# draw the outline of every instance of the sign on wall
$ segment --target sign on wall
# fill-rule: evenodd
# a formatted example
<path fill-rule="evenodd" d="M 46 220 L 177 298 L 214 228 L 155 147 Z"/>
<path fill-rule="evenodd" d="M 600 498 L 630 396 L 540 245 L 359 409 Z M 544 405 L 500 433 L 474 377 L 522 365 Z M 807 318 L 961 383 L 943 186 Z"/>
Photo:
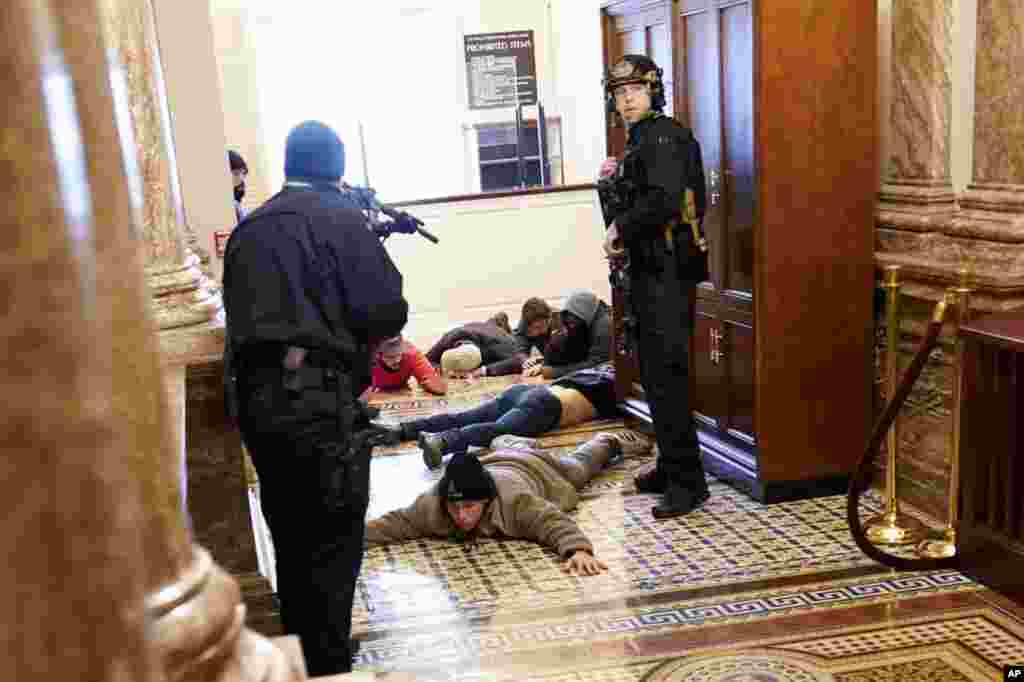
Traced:
<path fill-rule="evenodd" d="M 534 46 L 534 35 L 532 30 L 465 35 L 465 53 L 469 106 L 470 110 L 511 107 L 521 104 L 532 105 L 537 103 L 537 85 Z"/>

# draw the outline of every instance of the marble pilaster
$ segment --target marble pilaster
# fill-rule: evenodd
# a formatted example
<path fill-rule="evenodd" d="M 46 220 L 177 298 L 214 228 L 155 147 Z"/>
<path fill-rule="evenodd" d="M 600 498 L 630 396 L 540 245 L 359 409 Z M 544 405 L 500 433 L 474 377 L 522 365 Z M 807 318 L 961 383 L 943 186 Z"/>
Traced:
<path fill-rule="evenodd" d="M 949 233 L 958 207 L 951 180 L 954 0 L 892 0 L 892 89 L 887 166 L 876 212 L 876 260 L 880 266 L 901 265 L 901 308 L 904 327 L 897 358 L 890 359 L 880 350 L 884 362 L 896 361 L 901 368 L 909 361 L 915 339 L 914 330 L 922 329 L 931 315 L 931 307 L 959 265 L 961 252 L 951 247 Z M 941 437 L 946 427 L 943 415 L 949 412 L 941 397 L 948 371 L 937 355 L 912 393 L 900 416 L 897 490 L 900 498 L 940 518 L 944 516 L 945 442 Z M 940 403 L 936 409 L 936 389 Z M 888 387 L 881 385 L 883 395 Z"/>
<path fill-rule="evenodd" d="M 6 598 L 31 602 L 0 610 L 1 618 L 19 618 L 4 632 L 23 632 L 23 652 L 37 652 L 34 674 L 0 675 L 6 679 L 71 679 L 121 680 L 147 679 L 140 670 L 160 680 L 257 680 L 272 682 L 302 679 L 301 664 L 291 663 L 280 647 L 246 629 L 238 585 L 189 536 L 182 511 L 181 436 L 169 407 L 175 391 L 166 391 L 149 294 L 144 285 L 138 212 L 129 190 L 135 149 L 130 128 L 114 124 L 128 115 L 116 53 L 105 50 L 96 0 L 54 0 L 30 3 L 17 0 L 0 8 L 0 24 L 7 35 L 20 37 L 0 48 L 6 76 L 21 75 L 20 88 L 1 105 L 4 163 L 0 169 L 11 192 L 1 245 L 7 355 L 1 425 L 5 443 L 19 451 L 0 483 L 12 509 L 0 517 L 9 538 L 29 537 L 7 559 L 17 570 L 41 555 L 37 576 L 26 569 L 7 582 Z M 38 632 L 24 626 L 25 611 L 44 611 L 47 631 Z M 63 670 L 46 658 L 95 662 L 89 671 Z M 22 660 L 25 653 L 0 658 Z"/>
<path fill-rule="evenodd" d="M 103 0 L 104 31 L 108 44 L 117 54 L 125 74 L 127 100 L 136 147 L 138 171 L 141 178 L 141 208 L 146 280 L 152 292 L 154 316 L 159 330 L 207 323 L 216 317 L 221 308 L 220 298 L 203 272 L 199 258 L 188 245 L 195 242 L 185 223 L 165 89 L 152 5 L 150 0 Z"/>
<path fill-rule="evenodd" d="M 953 0 L 922 2 L 915 0 L 894 0 L 892 8 L 892 102 L 889 120 L 889 149 L 886 177 L 880 192 L 877 210 L 878 260 L 883 264 L 898 263 L 913 274 L 925 274 L 929 269 L 937 234 L 948 228 L 957 206 L 950 178 L 950 154 L 952 99 L 952 43 Z"/>
<path fill-rule="evenodd" d="M 1004 0 L 978 0 L 977 28 L 978 34 L 975 73 L 975 107 L 972 181 L 961 200 L 962 209 L 954 222 L 952 234 L 959 240 L 985 241 L 987 249 L 971 252 L 971 258 L 976 264 L 978 294 L 972 295 L 972 308 L 1007 309 L 1024 306 L 1024 84 L 1020 76 L 1024 66 L 1024 4 Z"/>

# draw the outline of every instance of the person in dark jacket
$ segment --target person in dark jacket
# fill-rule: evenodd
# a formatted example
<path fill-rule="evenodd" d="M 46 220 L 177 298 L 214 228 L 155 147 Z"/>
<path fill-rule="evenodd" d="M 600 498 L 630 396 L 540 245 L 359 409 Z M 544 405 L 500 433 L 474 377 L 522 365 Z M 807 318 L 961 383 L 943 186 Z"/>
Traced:
<path fill-rule="evenodd" d="M 526 358 L 513 335 L 499 325 L 498 320 L 493 318 L 483 322 L 471 322 L 451 330 L 435 343 L 425 355 L 434 365 L 443 365 L 442 358 L 443 354 L 463 344 L 471 344 L 478 349 L 480 357 L 479 367 L 462 368 L 463 372 L 467 372 L 473 376 L 496 376 L 519 373 Z"/>
<path fill-rule="evenodd" d="M 694 325 L 696 284 L 708 278 L 707 245 L 700 227 L 705 207 L 705 186 L 700 147 L 692 132 L 661 112 L 665 100 L 660 68 L 645 55 L 626 55 L 609 69 L 604 84 L 609 109 L 617 112 L 629 130 L 623 160 L 607 159 L 602 166 L 598 186 L 607 229 L 604 249 L 610 259 L 627 258 L 630 282 L 628 300 L 634 320 L 641 379 L 653 419 L 659 453 L 656 467 L 635 479 L 638 491 L 663 493 L 663 500 L 651 510 L 656 519 L 683 515 L 703 504 L 709 494 L 701 461 L 690 397 L 689 351 Z"/>
<path fill-rule="evenodd" d="M 229 169 L 232 175 L 233 189 L 233 195 L 236 217 L 236 221 L 240 222 L 246 215 L 241 203 L 246 191 L 246 181 L 249 170 L 244 158 L 235 150 L 228 150 Z"/>
<path fill-rule="evenodd" d="M 541 375 L 547 379 L 555 379 L 578 370 L 608 362 L 611 358 L 611 336 L 612 332 L 611 311 L 608 305 L 591 292 L 578 291 L 570 295 L 561 314 L 562 327 L 551 335 L 545 348 L 543 364 L 526 370 L 525 376 Z"/>
<path fill-rule="evenodd" d="M 615 371 L 610 362 L 596 367 L 584 369 L 565 376 L 550 384 L 519 384 L 508 387 L 496 398 L 469 410 L 453 413 L 443 413 L 403 422 L 392 430 L 393 443 L 416 439 L 423 453 L 424 463 L 431 469 L 440 468 L 444 455 L 465 450 L 470 446 L 488 447 L 494 439 L 504 435 L 535 436 L 551 430 L 575 425 L 598 418 L 611 419 L 619 415 L 615 390 Z"/>
<path fill-rule="evenodd" d="M 285 631 L 299 635 L 310 675 L 325 675 L 348 672 L 352 662 L 350 631 L 353 596 L 361 562 L 369 487 L 369 448 L 361 445 L 367 417 L 356 397 L 369 385 L 371 356 L 378 341 L 398 334 L 407 322 L 408 305 L 402 293 L 402 277 L 360 213 L 348 207 L 339 185 L 344 169 L 344 146 L 332 128 L 309 120 L 292 129 L 286 141 L 284 189 L 246 217 L 231 233 L 225 252 L 223 297 L 226 311 L 226 377 L 229 394 L 238 394 L 238 425 L 261 482 L 262 507 L 275 545 L 281 614 Z"/>

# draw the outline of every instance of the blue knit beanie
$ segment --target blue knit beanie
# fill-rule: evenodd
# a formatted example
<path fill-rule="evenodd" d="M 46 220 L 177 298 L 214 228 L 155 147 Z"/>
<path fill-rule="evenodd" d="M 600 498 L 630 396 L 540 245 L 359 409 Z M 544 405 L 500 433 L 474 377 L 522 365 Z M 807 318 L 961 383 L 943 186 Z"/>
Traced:
<path fill-rule="evenodd" d="M 294 127 L 287 137 L 285 155 L 285 178 L 307 178 L 316 180 L 339 181 L 344 174 L 345 160 L 344 145 L 335 131 L 328 126 L 318 121 L 306 121 Z"/>

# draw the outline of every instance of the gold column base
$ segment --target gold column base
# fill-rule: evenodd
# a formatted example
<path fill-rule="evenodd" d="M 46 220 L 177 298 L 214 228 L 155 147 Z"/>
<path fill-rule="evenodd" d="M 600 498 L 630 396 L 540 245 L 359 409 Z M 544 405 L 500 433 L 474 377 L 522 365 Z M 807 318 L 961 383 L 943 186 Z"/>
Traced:
<path fill-rule="evenodd" d="M 923 558 L 932 559 L 940 559 L 953 557 L 957 555 L 956 541 L 955 532 L 948 528 L 944 530 L 941 538 L 931 539 L 927 539 L 921 542 L 917 548 L 917 554 Z"/>
<path fill-rule="evenodd" d="M 915 518 L 897 510 L 885 512 L 869 520 L 865 526 L 865 535 L 873 545 L 903 545 L 912 544 L 921 540 L 926 534 L 926 527 Z"/>

